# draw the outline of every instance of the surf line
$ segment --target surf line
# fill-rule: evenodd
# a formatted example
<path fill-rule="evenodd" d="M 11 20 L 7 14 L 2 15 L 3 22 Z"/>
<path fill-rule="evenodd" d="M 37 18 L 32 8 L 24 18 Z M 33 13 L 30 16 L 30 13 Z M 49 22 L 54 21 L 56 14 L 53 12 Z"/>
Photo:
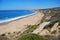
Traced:
<path fill-rule="evenodd" d="M 17 17 L 4 20 L 0 20 L 0 23 L 5 23 L 16 20 L 21 18 L 25 18 L 26 17 L 31 16 L 37 13 L 38 12 L 34 12 L 34 13 L 23 16 L 21 16 Z"/>

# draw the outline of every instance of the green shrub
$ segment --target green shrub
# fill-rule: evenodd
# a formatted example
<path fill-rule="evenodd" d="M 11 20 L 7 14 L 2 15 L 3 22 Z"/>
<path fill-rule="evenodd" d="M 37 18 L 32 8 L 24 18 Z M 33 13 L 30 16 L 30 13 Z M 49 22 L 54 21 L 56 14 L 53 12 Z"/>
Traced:
<path fill-rule="evenodd" d="M 56 19 L 60 22 L 60 18 Z"/>
<path fill-rule="evenodd" d="M 36 25 L 27 25 L 27 28 L 32 29 L 30 28 L 34 29 L 38 26 Z"/>
<path fill-rule="evenodd" d="M 56 30 L 55 29 L 54 31 L 50 33 L 54 34 L 56 33 Z"/>
<path fill-rule="evenodd" d="M 36 34 L 28 34 L 26 35 L 21 36 L 23 37 L 18 38 L 18 40 L 48 40 L 43 37 Z"/>
<path fill-rule="evenodd" d="M 7 33 L 10 34 L 10 32 Z"/>
<path fill-rule="evenodd" d="M 37 27 L 37 25 L 27 25 L 27 30 L 24 31 L 23 34 L 28 33 L 30 33 L 34 31 Z"/>

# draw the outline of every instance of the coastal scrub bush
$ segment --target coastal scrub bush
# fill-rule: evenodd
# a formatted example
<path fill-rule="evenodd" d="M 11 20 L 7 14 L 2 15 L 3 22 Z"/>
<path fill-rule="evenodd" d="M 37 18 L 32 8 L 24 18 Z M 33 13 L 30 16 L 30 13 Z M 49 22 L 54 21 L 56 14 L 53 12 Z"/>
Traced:
<path fill-rule="evenodd" d="M 27 28 L 32 29 L 30 28 L 35 29 L 37 28 L 37 25 L 27 25 Z"/>
<path fill-rule="evenodd" d="M 7 33 L 10 34 L 10 32 Z"/>
<path fill-rule="evenodd" d="M 27 31 L 26 29 L 22 34 L 21 32 L 20 36 L 26 34 L 28 34 L 34 31 L 37 27 L 37 25 L 27 25 L 27 29 L 26 27 Z"/>
<path fill-rule="evenodd" d="M 60 18 L 56 19 L 60 22 Z"/>
<path fill-rule="evenodd" d="M 37 25 L 27 25 L 27 30 L 24 31 L 23 34 L 33 32 L 37 27 Z"/>
<path fill-rule="evenodd" d="M 21 36 L 23 37 L 18 38 L 18 40 L 47 40 L 47 39 L 43 37 L 36 34 L 28 34 L 26 35 Z"/>
<path fill-rule="evenodd" d="M 55 30 L 50 33 L 54 34 L 56 33 L 56 30 Z"/>

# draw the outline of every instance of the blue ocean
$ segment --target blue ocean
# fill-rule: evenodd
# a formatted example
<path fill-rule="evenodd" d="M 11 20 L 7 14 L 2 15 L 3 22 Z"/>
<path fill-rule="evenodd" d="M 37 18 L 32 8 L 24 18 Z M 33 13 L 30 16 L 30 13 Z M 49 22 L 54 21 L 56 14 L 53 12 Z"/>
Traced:
<path fill-rule="evenodd" d="M 31 14 L 35 13 L 34 12 L 30 10 L 0 10 L 0 20 L 4 20 L 13 18 L 23 16 Z"/>

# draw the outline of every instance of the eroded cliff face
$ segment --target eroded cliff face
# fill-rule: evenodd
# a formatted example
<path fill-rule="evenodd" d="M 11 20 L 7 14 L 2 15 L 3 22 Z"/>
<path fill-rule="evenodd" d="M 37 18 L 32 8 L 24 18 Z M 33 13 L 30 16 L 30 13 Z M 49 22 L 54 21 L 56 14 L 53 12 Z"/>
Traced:
<path fill-rule="evenodd" d="M 43 21 L 54 21 L 60 17 L 60 8 L 53 8 L 49 9 L 45 9 L 37 10 L 43 13 L 44 14 Z"/>
<path fill-rule="evenodd" d="M 36 10 L 39 12 L 43 13 L 44 15 L 42 19 L 41 20 L 40 24 L 38 28 L 31 33 L 33 33 L 38 34 L 44 36 L 45 36 L 49 39 L 47 40 L 60 40 L 60 7 L 58 8 L 46 9 Z M 49 22 L 50 22 L 50 23 L 49 24 Z"/>
<path fill-rule="evenodd" d="M 47 27 L 49 32 L 50 31 L 53 30 L 54 31 L 54 29 L 56 29 L 56 31 L 60 29 L 58 27 L 60 27 L 59 25 L 60 25 L 60 7 L 59 8 L 51 8 L 51 9 L 41 9 L 41 10 L 37 10 L 39 12 L 43 13 L 44 15 L 42 18 L 40 22 L 39 28 L 36 29 L 35 31 L 32 32 L 38 34 L 38 33 L 41 33 L 43 35 L 44 33 L 47 35 L 47 32 L 44 31 L 42 32 L 42 30 L 47 30 L 47 29 L 43 29 Z M 50 33 L 48 32 L 49 35 L 51 34 L 51 32 Z M 45 25 L 44 24 L 45 23 Z M 49 25 L 47 26 L 47 25 Z M 54 25 L 56 25 L 54 26 Z M 36 31 L 38 31 L 36 32 Z M 57 26 L 58 26 L 58 27 Z M 41 30 L 40 30 L 41 29 Z"/>

